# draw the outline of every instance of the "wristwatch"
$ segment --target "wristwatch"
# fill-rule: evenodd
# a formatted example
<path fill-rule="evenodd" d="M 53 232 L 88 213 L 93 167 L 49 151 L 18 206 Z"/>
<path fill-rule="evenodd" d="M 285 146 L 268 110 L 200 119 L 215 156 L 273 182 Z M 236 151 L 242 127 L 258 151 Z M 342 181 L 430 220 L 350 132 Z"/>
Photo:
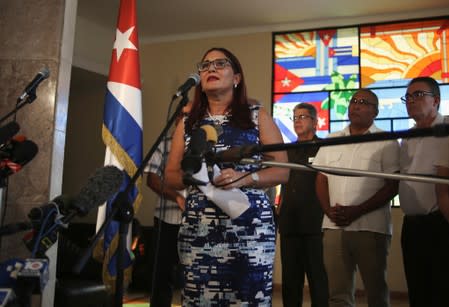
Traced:
<path fill-rule="evenodd" d="M 258 183 L 260 178 L 259 179 L 259 175 L 255 172 L 253 173 L 251 173 L 251 177 L 253 181 L 253 183 L 254 185 Z"/>

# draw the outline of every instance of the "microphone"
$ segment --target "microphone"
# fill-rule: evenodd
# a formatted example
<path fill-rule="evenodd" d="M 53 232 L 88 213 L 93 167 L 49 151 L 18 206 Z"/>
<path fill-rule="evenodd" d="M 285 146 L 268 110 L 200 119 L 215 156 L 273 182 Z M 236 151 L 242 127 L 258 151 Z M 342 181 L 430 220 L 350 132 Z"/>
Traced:
<path fill-rule="evenodd" d="M 38 151 L 37 145 L 33 142 L 29 140 L 19 141 L 12 140 L 6 145 L 0 149 L 0 156 L 3 160 L 0 160 L 0 178 L 5 178 L 20 171 L 23 167 L 35 157 Z"/>
<path fill-rule="evenodd" d="M 39 207 L 35 207 L 30 210 L 27 216 L 31 221 L 33 228 L 39 229 L 43 219 L 49 214 L 53 211 L 54 212 L 60 211 L 58 212 L 62 215 L 65 215 L 69 213 L 73 201 L 73 197 L 63 194 L 56 197 L 48 203 Z"/>
<path fill-rule="evenodd" d="M 44 80 L 48 78 L 50 73 L 48 69 L 49 68 L 45 68 L 41 70 L 27 86 L 22 94 L 18 97 L 17 102 L 21 101 L 28 97 L 28 96 L 35 95 L 35 91 L 39 84 Z"/>
<path fill-rule="evenodd" d="M 39 207 L 32 208 L 27 216 L 33 221 L 40 220 L 47 215 L 50 210 L 56 207 L 63 215 L 73 211 L 78 215 L 82 217 L 86 215 L 92 209 L 98 207 L 111 198 L 119 190 L 124 178 L 123 172 L 114 166 L 106 166 L 98 169 L 94 174 L 89 177 L 85 186 L 81 188 L 80 192 L 76 196 L 72 197 L 63 194 L 56 197 L 49 203 Z"/>
<path fill-rule="evenodd" d="M 124 177 L 123 171 L 112 165 L 105 166 L 97 170 L 93 175 L 89 177 L 87 183 L 80 191 L 77 196 L 75 196 L 71 206 L 75 209 L 78 215 L 82 217 L 86 215 L 91 210 L 100 206 L 114 196 L 118 191 L 123 183 Z"/>
<path fill-rule="evenodd" d="M 174 98 L 176 98 L 184 94 L 189 91 L 191 87 L 196 86 L 198 85 L 200 81 L 200 77 L 199 74 L 195 73 L 194 74 L 190 74 L 186 82 L 179 87 L 175 95 L 174 94 Z"/>
<path fill-rule="evenodd" d="M 106 166 L 97 170 L 93 175 L 89 177 L 87 183 L 76 196 L 72 197 L 61 195 L 55 198 L 49 203 L 39 207 L 31 209 L 28 215 L 35 229 L 39 230 L 39 234 L 35 237 L 36 231 L 31 234 L 27 234 L 23 239 L 27 247 L 37 253 L 42 254 L 56 242 L 57 238 L 55 230 L 60 226 L 64 226 L 68 222 L 77 215 L 83 217 L 92 209 L 98 207 L 111 198 L 117 193 L 122 184 L 124 177 L 123 171 L 114 166 Z M 54 219 L 49 221 L 50 217 L 54 214 Z"/>
<path fill-rule="evenodd" d="M 3 144 L 11 139 L 20 129 L 20 127 L 18 123 L 14 121 L 12 121 L 0 128 L 0 144 Z"/>
<path fill-rule="evenodd" d="M 217 130 L 213 126 L 209 125 L 203 125 L 198 129 L 194 130 L 191 137 L 189 146 L 181 162 L 181 167 L 184 172 L 183 180 L 184 184 L 188 185 L 197 184 L 204 185 L 205 183 L 200 181 L 193 178 L 192 175 L 200 171 L 202 164 L 204 156 L 209 154 L 213 145 L 217 142 L 218 137 Z"/>

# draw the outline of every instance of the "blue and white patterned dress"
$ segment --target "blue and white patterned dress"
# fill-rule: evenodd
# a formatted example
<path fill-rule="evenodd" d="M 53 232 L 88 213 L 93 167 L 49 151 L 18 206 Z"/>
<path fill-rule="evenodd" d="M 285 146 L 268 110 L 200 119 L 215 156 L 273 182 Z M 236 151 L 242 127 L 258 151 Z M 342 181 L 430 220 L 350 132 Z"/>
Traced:
<path fill-rule="evenodd" d="M 233 220 L 213 203 L 207 199 L 199 189 L 192 187 L 186 201 L 186 209 L 183 214 L 182 223 L 178 239 L 178 246 L 181 262 L 184 266 L 184 275 L 183 306 L 271 306 L 273 264 L 275 251 L 275 230 L 271 206 L 268 198 L 262 189 L 243 188 L 242 191 L 247 195 L 251 205 L 241 216 Z M 216 146 L 224 149 L 234 146 L 250 145 L 259 143 L 259 132 L 257 127 L 249 130 L 243 130 L 230 126 L 225 116 L 221 120 L 223 132 L 218 138 Z M 220 168 L 234 167 L 238 171 L 247 171 L 254 170 L 254 165 L 222 164 Z M 253 121 L 257 124 L 259 106 L 251 106 Z M 216 119 L 204 118 L 201 124 L 216 124 Z"/>

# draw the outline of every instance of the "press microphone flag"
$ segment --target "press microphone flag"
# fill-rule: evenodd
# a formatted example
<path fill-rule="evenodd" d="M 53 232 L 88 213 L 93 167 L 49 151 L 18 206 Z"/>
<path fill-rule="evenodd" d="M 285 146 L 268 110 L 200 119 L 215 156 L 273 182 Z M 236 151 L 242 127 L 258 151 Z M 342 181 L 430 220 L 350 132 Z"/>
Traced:
<path fill-rule="evenodd" d="M 193 86 L 197 86 L 199 83 L 200 82 L 200 78 L 199 74 L 195 73 L 191 74 L 190 74 L 186 82 L 179 87 L 175 95 L 173 96 L 176 98 L 184 94 L 190 90 Z"/>
<path fill-rule="evenodd" d="M 26 87 L 23 92 L 18 98 L 17 101 L 21 101 L 30 96 L 35 94 L 35 91 L 38 86 L 41 82 L 49 77 L 50 73 L 48 69 L 49 68 L 43 68 Z"/>
<path fill-rule="evenodd" d="M 26 292 L 28 290 L 34 293 L 42 293 L 43 290 L 49 279 L 48 260 L 39 258 L 30 258 L 25 260 L 25 262 L 21 270 L 17 273 L 17 286 L 16 293 L 21 294 L 20 290 L 24 290 L 22 293 Z"/>

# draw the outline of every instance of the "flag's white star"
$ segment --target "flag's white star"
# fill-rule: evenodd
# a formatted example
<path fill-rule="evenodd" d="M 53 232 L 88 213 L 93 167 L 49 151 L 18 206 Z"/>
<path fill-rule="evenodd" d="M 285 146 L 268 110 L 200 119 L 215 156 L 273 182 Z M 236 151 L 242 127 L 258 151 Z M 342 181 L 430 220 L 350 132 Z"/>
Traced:
<path fill-rule="evenodd" d="M 132 26 L 131 28 L 122 33 L 118 28 L 116 31 L 116 36 L 113 48 L 117 50 L 117 61 L 119 61 L 122 53 L 123 53 L 124 49 L 130 49 L 137 50 L 136 46 L 129 40 L 129 38 L 133 31 L 135 27 L 136 26 Z"/>
<path fill-rule="evenodd" d="M 285 79 L 281 80 L 282 87 L 289 87 L 291 82 L 290 78 L 289 80 L 288 77 L 285 77 Z"/>
<path fill-rule="evenodd" d="M 322 117 L 318 117 L 318 121 L 317 126 L 318 124 L 319 129 L 324 126 L 326 125 L 326 119 Z"/>

